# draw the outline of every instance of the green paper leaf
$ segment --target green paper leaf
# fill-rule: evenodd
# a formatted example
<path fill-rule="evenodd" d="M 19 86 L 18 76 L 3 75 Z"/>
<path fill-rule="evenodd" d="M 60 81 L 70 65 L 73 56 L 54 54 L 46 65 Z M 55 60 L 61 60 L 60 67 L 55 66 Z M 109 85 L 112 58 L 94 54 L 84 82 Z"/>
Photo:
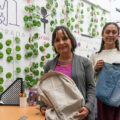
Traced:
<path fill-rule="evenodd" d="M 77 8 L 77 12 L 80 12 L 80 10 L 81 9 Z"/>
<path fill-rule="evenodd" d="M 37 26 L 37 21 L 35 20 L 33 20 L 33 26 Z M 30 25 L 29 25 L 29 26 L 33 27 Z"/>
<path fill-rule="evenodd" d="M 35 49 L 34 48 L 34 45 L 32 43 L 30 46 L 31 50 Z"/>
<path fill-rule="evenodd" d="M 70 7 L 71 5 L 71 8 L 73 8 L 73 4 L 71 3 Z"/>
<path fill-rule="evenodd" d="M 6 51 L 6 52 L 8 55 L 11 54 L 12 49 L 11 48 L 7 48 Z"/>
<path fill-rule="evenodd" d="M 64 23 L 64 19 L 61 19 L 60 22 L 62 25 Z"/>
<path fill-rule="evenodd" d="M 48 48 L 50 45 L 51 44 L 48 43 L 44 44 L 44 47 Z"/>
<path fill-rule="evenodd" d="M 37 76 L 39 75 L 39 70 L 34 70 L 33 73 L 36 77 Z"/>
<path fill-rule="evenodd" d="M 0 54 L 0 59 L 2 59 L 4 55 L 1 51 Z"/>
<path fill-rule="evenodd" d="M 54 8 L 53 7 L 52 12 L 55 16 L 56 14 L 56 9 Z"/>
<path fill-rule="evenodd" d="M 21 72 L 21 68 L 19 67 L 17 67 L 16 70 L 17 73 L 20 73 Z"/>
<path fill-rule="evenodd" d="M 33 68 L 38 68 L 38 62 L 34 63 L 36 62 L 33 62 L 32 65 Z"/>
<path fill-rule="evenodd" d="M 0 79 L 0 84 L 3 84 L 4 80 L 1 76 Z"/>
<path fill-rule="evenodd" d="M 69 0 L 65 0 L 65 5 L 68 6 L 70 5 L 68 1 Z"/>
<path fill-rule="evenodd" d="M 81 15 L 82 20 L 84 17 L 84 15 Z"/>
<path fill-rule="evenodd" d="M 44 61 L 45 60 L 44 56 L 41 56 L 41 60 Z"/>
<path fill-rule="evenodd" d="M 28 50 L 30 46 L 29 44 L 25 44 L 25 49 Z"/>
<path fill-rule="evenodd" d="M 30 21 L 32 21 L 32 16 L 29 16 L 28 19 Z"/>
<path fill-rule="evenodd" d="M 36 21 L 38 22 L 36 23 L 39 28 L 41 26 L 41 22 L 40 21 Z"/>
<path fill-rule="evenodd" d="M 71 20 L 73 22 L 76 20 L 72 17 Z"/>
<path fill-rule="evenodd" d="M 40 19 L 40 15 L 37 14 L 36 16 L 35 14 L 35 18 Z"/>
<path fill-rule="evenodd" d="M 3 47 L 3 45 L 0 41 L 0 51 Z"/>
<path fill-rule="evenodd" d="M 31 51 L 29 53 L 28 51 L 25 55 L 26 58 L 31 57 L 33 55 Z"/>
<path fill-rule="evenodd" d="M 54 21 L 53 20 L 51 21 L 50 22 L 51 27 L 53 24 L 54 26 Z"/>
<path fill-rule="evenodd" d="M 82 15 L 84 12 L 82 8 L 81 13 Z"/>
<path fill-rule="evenodd" d="M 100 13 L 98 12 L 95 14 L 100 15 Z"/>
<path fill-rule="evenodd" d="M 62 9 L 62 14 L 64 14 L 64 9 Z"/>
<path fill-rule="evenodd" d="M 28 73 L 29 71 L 29 67 L 25 67 L 24 72 Z"/>
<path fill-rule="evenodd" d="M 38 56 L 39 53 L 37 49 L 33 49 L 33 54 L 36 56 Z"/>
<path fill-rule="evenodd" d="M 17 45 L 16 47 L 16 51 L 20 51 L 21 49 L 21 47 Z"/>
<path fill-rule="evenodd" d="M 79 24 L 75 24 L 75 28 L 78 28 L 79 26 Z"/>
<path fill-rule="evenodd" d="M 1 65 L 0 67 L 0 73 L 4 72 L 3 71 L 3 67 Z"/>
<path fill-rule="evenodd" d="M 12 41 L 10 40 L 6 40 L 6 45 L 9 46 L 11 45 Z"/>
<path fill-rule="evenodd" d="M 88 13 L 90 10 L 89 6 L 87 9 Z"/>
<path fill-rule="evenodd" d="M 52 27 L 50 27 L 50 31 L 53 32 L 54 28 Z"/>
<path fill-rule="evenodd" d="M 44 71 L 41 71 L 40 74 L 41 76 L 44 75 Z"/>
<path fill-rule="evenodd" d="M 74 12 L 74 9 L 72 8 L 70 8 L 70 11 Z"/>
<path fill-rule="evenodd" d="M 80 28 L 80 32 L 83 32 L 83 28 Z"/>
<path fill-rule="evenodd" d="M 53 4 L 53 0 L 49 0 L 49 2 L 52 6 Z"/>
<path fill-rule="evenodd" d="M 3 37 L 3 35 L 0 31 L 0 39 L 4 38 Z"/>
<path fill-rule="evenodd" d="M 47 60 L 48 59 L 50 58 L 50 54 L 48 53 L 46 56 Z"/>
<path fill-rule="evenodd" d="M 29 18 L 27 17 L 29 16 L 24 16 L 24 22 L 27 22 Z"/>
<path fill-rule="evenodd" d="M 99 5 L 96 5 L 97 10 L 99 7 Z"/>
<path fill-rule="evenodd" d="M 73 25 L 69 28 L 72 30 L 73 30 Z"/>
<path fill-rule="evenodd" d="M 80 24 L 83 24 L 84 23 L 82 19 L 80 22 Z"/>
<path fill-rule="evenodd" d="M 28 75 L 26 75 L 25 78 L 26 81 L 31 81 L 33 77 Z"/>
<path fill-rule="evenodd" d="M 50 9 L 50 4 L 48 2 L 46 5 L 47 10 L 48 9 Z"/>
<path fill-rule="evenodd" d="M 25 6 L 25 11 L 29 11 L 29 7 L 27 6 Z"/>
<path fill-rule="evenodd" d="M 103 19 L 105 18 L 101 17 L 101 21 L 103 21 Z"/>
<path fill-rule="evenodd" d="M 70 27 L 71 24 L 69 20 L 67 23 L 67 27 Z"/>
<path fill-rule="evenodd" d="M 40 7 L 38 6 L 36 6 L 36 10 L 39 11 L 40 9 Z"/>
<path fill-rule="evenodd" d="M 92 32 L 95 32 L 95 28 L 94 29 L 93 27 Z"/>
<path fill-rule="evenodd" d="M 6 75 L 6 78 L 10 79 L 12 77 L 12 73 L 10 72 L 9 71 Z"/>
<path fill-rule="evenodd" d="M 55 5 L 56 9 L 58 7 L 58 3 L 56 1 Z"/>
<path fill-rule="evenodd" d="M 16 58 L 17 60 L 21 60 L 22 56 L 20 54 L 16 54 Z"/>
<path fill-rule="evenodd" d="M 84 7 L 84 3 L 82 2 L 81 1 L 81 6 Z"/>
<path fill-rule="evenodd" d="M 35 33 L 33 37 L 33 39 L 37 39 L 39 35 L 38 33 Z"/>
<path fill-rule="evenodd" d="M 36 41 L 34 44 L 34 48 L 38 48 L 38 43 Z"/>
<path fill-rule="evenodd" d="M 3 92 L 4 90 L 3 86 L 0 86 L 0 92 Z"/>
<path fill-rule="evenodd" d="M 42 67 L 44 67 L 44 62 L 40 62 L 40 67 L 44 68 Z"/>
<path fill-rule="evenodd" d="M 20 38 L 19 37 L 15 37 L 15 39 L 16 43 L 20 43 Z"/>
<path fill-rule="evenodd" d="M 75 16 L 76 20 L 78 17 L 77 13 Z"/>
<path fill-rule="evenodd" d="M 40 46 L 39 49 L 42 53 L 44 51 L 44 47 L 42 46 Z"/>
<path fill-rule="evenodd" d="M 97 32 L 97 35 L 99 35 L 99 32 Z"/>
<path fill-rule="evenodd" d="M 7 58 L 7 62 L 11 62 L 13 60 L 13 56 L 8 56 Z"/>
<path fill-rule="evenodd" d="M 69 8 L 67 6 L 66 11 L 68 14 L 69 12 Z"/>

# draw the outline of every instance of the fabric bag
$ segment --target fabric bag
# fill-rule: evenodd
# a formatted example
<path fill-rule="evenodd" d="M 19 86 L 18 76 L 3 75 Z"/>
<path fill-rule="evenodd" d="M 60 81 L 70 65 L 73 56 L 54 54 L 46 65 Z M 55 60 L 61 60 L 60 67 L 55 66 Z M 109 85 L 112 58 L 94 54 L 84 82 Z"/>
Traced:
<path fill-rule="evenodd" d="M 38 91 L 40 95 L 40 97 L 45 103 L 48 107 L 47 106 L 46 115 L 45 113 L 46 120 L 74 120 L 73 116 L 77 113 L 78 113 L 79 109 L 83 106 L 84 106 L 85 102 L 83 97 L 81 93 L 72 79 L 65 75 L 59 72 L 51 71 L 43 75 L 40 79 L 38 83 Z M 75 119 L 78 120 L 78 119 L 79 118 Z"/>
<path fill-rule="evenodd" d="M 112 64 L 106 63 L 104 63 L 104 65 L 99 74 L 97 83 L 96 88 L 96 97 L 104 103 L 111 106 L 118 107 L 120 106 L 120 67 L 117 66 Z"/>

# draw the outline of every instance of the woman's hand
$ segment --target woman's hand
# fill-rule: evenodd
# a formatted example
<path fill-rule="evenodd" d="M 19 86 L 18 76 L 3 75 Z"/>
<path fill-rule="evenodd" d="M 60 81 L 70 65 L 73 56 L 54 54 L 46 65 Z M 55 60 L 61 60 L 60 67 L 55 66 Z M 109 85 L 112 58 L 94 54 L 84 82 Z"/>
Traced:
<path fill-rule="evenodd" d="M 95 66 L 94 65 L 94 70 L 97 72 L 103 67 L 104 63 L 104 61 L 102 60 L 98 60 Z"/>
<path fill-rule="evenodd" d="M 80 107 L 79 113 L 75 114 L 74 117 L 75 118 L 79 118 L 79 120 L 83 120 L 89 113 L 89 111 L 86 107 L 82 107 L 81 109 Z"/>
<path fill-rule="evenodd" d="M 42 107 L 40 110 L 42 115 L 45 115 L 46 109 L 46 107 Z"/>

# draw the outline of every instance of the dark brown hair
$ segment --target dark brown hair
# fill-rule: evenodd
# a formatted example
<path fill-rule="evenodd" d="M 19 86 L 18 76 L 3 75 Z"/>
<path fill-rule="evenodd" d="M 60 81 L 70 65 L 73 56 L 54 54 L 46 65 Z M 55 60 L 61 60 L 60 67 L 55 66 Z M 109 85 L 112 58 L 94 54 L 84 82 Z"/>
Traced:
<path fill-rule="evenodd" d="M 63 26 L 57 26 L 54 30 L 52 36 L 52 44 L 54 47 L 54 41 L 56 37 L 56 33 L 60 30 L 62 30 L 62 31 L 65 36 L 65 32 L 66 33 L 70 40 L 72 45 L 72 47 L 71 51 L 73 52 L 75 49 L 77 45 L 76 40 L 73 35 L 67 27 Z M 57 54 L 56 48 L 55 51 Z"/>

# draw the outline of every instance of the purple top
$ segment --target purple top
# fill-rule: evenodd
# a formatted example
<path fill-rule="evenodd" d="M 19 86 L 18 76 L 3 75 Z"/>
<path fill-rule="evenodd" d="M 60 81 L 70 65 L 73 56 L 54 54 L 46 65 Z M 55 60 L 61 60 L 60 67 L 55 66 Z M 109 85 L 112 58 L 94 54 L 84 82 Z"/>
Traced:
<path fill-rule="evenodd" d="M 70 77 L 71 79 L 72 75 L 72 62 L 60 62 L 58 61 L 56 65 L 55 70 L 56 71 L 60 72 Z"/>

